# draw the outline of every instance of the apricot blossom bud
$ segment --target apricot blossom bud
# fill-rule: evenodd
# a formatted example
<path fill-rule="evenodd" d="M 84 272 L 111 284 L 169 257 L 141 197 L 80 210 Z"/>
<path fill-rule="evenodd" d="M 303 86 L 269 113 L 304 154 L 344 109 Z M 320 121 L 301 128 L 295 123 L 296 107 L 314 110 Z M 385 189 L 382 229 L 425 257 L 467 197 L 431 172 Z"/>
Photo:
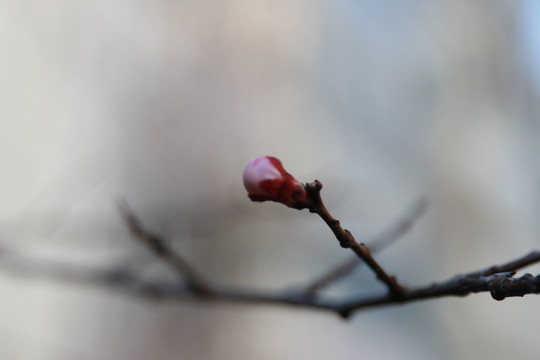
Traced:
<path fill-rule="evenodd" d="M 279 159 L 269 156 L 263 156 L 250 160 L 247 164 L 243 173 L 243 182 L 249 197 L 253 201 L 273 201 L 282 203 L 289 207 L 300 209 L 307 207 L 306 198 L 306 192 L 303 184 L 297 180 L 284 169 Z"/>

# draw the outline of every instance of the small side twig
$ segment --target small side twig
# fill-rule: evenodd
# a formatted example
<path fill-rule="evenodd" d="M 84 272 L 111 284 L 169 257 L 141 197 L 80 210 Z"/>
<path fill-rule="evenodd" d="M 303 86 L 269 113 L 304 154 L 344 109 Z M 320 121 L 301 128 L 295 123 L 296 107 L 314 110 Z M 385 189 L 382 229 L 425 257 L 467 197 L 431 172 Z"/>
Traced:
<path fill-rule="evenodd" d="M 487 276 L 499 273 L 515 271 L 535 263 L 540 261 L 540 251 L 533 251 L 528 254 L 522 257 L 506 263 L 489 267 L 469 274 L 469 275 L 474 276 Z"/>
<path fill-rule="evenodd" d="M 373 257 L 370 250 L 365 244 L 357 242 L 350 231 L 342 228 L 339 221 L 332 217 L 322 201 L 320 194 L 322 187 L 322 183 L 316 180 L 312 183 L 308 183 L 305 187 L 310 200 L 309 211 L 318 214 L 328 225 L 343 248 L 349 248 L 353 250 L 359 258 L 361 258 L 372 270 L 376 274 L 377 278 L 383 282 L 388 288 L 392 297 L 399 299 L 405 290 L 403 286 L 399 284 L 396 278 L 388 274 L 382 267 Z"/>
<path fill-rule="evenodd" d="M 398 222 L 368 242 L 368 246 L 374 254 L 375 253 L 386 247 L 409 231 L 416 222 L 425 212 L 427 208 L 427 201 L 424 199 L 418 199 L 408 211 L 398 221 Z M 327 271 L 318 277 L 311 283 L 306 288 L 303 292 L 304 296 L 313 296 L 316 292 L 320 291 L 324 288 L 329 286 L 347 275 L 363 263 L 357 256 L 354 256 Z"/>
<path fill-rule="evenodd" d="M 118 205 L 119 210 L 122 216 L 133 236 L 150 249 L 157 257 L 165 262 L 180 275 L 184 277 L 187 284 L 190 287 L 196 292 L 200 294 L 210 294 L 210 287 L 204 279 L 195 271 L 191 265 L 178 254 L 171 249 L 161 237 L 145 229 L 132 210 L 126 201 L 122 200 Z"/>

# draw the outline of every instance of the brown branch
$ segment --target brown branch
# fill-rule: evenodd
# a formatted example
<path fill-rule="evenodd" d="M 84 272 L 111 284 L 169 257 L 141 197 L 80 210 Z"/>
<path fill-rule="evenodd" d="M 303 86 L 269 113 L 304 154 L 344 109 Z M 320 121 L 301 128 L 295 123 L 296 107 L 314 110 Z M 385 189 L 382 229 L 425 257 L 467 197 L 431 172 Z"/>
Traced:
<path fill-rule="evenodd" d="M 181 276 L 183 276 L 189 287 L 193 288 L 194 291 L 200 294 L 205 294 L 209 292 L 210 288 L 206 281 L 194 270 L 190 264 L 168 246 L 166 241 L 159 236 L 145 229 L 133 212 L 126 201 L 121 201 L 118 206 L 120 212 L 122 216 L 133 236 L 150 249 L 155 255 L 166 263 Z"/>
<path fill-rule="evenodd" d="M 481 270 L 453 277 L 448 280 L 422 287 L 408 289 L 398 298 L 389 293 L 372 297 L 354 297 L 347 300 L 335 300 L 322 297 L 306 297 L 296 292 L 264 292 L 214 286 L 205 293 L 198 292 L 191 286 L 176 282 L 152 281 L 143 281 L 136 272 L 120 269 L 101 270 L 65 264 L 25 259 L 19 255 L 10 257 L 14 254 L 3 248 L 0 252 L 3 256 L 0 265 L 6 270 L 20 275 L 44 277 L 59 280 L 99 285 L 137 297 L 159 300 L 180 301 L 211 301 L 250 304 L 283 305 L 333 311 L 346 318 L 359 310 L 379 306 L 388 306 L 448 296 L 465 296 L 472 293 L 489 292 L 495 300 L 502 300 L 507 297 L 513 297 L 540 293 L 540 275 L 525 274 L 518 278 L 513 278 L 514 271 L 504 272 L 485 276 L 481 274 L 486 270 Z M 520 267 L 540 262 L 540 251 L 536 251 L 508 263 L 488 268 L 507 268 L 513 264 Z"/>
<path fill-rule="evenodd" d="M 105 269 L 96 269 L 47 261 L 30 260 L 6 249 L 0 249 L 0 264 L 4 269 L 18 274 L 48 277 L 52 279 L 91 283 L 103 286 L 135 296 L 166 300 L 179 300 L 214 301 L 257 304 L 277 304 L 333 311 L 346 318 L 356 311 L 376 306 L 386 306 L 447 296 L 465 296 L 472 293 L 489 292 L 495 300 L 502 300 L 508 297 L 521 296 L 540 293 L 540 275 L 535 276 L 528 274 L 514 279 L 515 271 L 540 261 L 540 251 L 534 251 L 522 257 L 508 262 L 465 274 L 455 276 L 445 281 L 415 288 L 404 288 L 374 260 L 367 245 L 357 243 L 351 233 L 341 227 L 338 220 L 334 219 L 324 206 L 320 197 L 321 184 L 317 181 L 305 186 L 309 194 L 310 210 L 320 215 L 329 226 L 343 247 L 352 249 L 375 273 L 387 286 L 390 291 L 385 294 L 369 297 L 353 297 L 343 300 L 336 300 L 323 297 L 305 296 L 305 290 L 274 292 L 264 292 L 217 286 L 210 287 L 182 257 L 169 247 L 163 238 L 145 229 L 126 203 L 120 204 L 120 210 L 128 227 L 136 239 L 143 243 L 156 257 L 166 263 L 185 279 L 187 283 L 142 280 L 138 273 L 121 268 Z"/>
<path fill-rule="evenodd" d="M 361 258 L 376 275 L 378 279 L 384 283 L 388 288 L 392 297 L 400 298 L 405 290 L 403 286 L 399 284 L 395 277 L 388 274 L 382 267 L 373 257 L 370 250 L 365 244 L 357 242 L 350 231 L 342 228 L 339 221 L 331 216 L 321 199 L 320 192 L 322 188 L 322 183 L 316 180 L 312 183 L 308 183 L 305 187 L 309 197 L 309 211 L 318 214 L 328 225 L 343 248 L 349 248 L 353 250 L 359 258 Z"/>
<path fill-rule="evenodd" d="M 369 241 L 368 247 L 375 253 L 381 250 L 389 245 L 409 231 L 416 222 L 425 212 L 427 208 L 427 201 L 423 198 L 414 203 L 412 207 L 398 220 L 398 222 Z M 324 288 L 329 286 L 347 275 L 363 263 L 357 256 L 353 256 L 342 263 L 332 268 L 318 277 L 310 284 L 306 288 L 304 292 L 304 296 L 313 296 L 316 292 L 320 291 Z"/>
<path fill-rule="evenodd" d="M 512 278 L 515 274 L 515 270 L 487 275 L 482 275 L 486 270 L 479 270 L 468 274 L 455 276 L 446 281 L 432 284 L 424 287 L 420 287 L 406 290 L 400 299 L 396 299 L 387 295 L 370 298 L 358 299 L 353 299 L 349 301 L 345 301 L 337 311 L 344 317 L 350 316 L 351 312 L 369 307 L 409 302 L 420 300 L 449 296 L 465 296 L 472 293 L 485 292 L 489 291 L 493 299 L 500 301 L 508 297 L 523 296 L 527 294 L 536 294 L 540 293 L 540 275 L 534 276 L 528 273 L 518 278 Z M 508 268 L 509 264 L 518 264 L 518 268 L 538 262 L 540 262 L 540 251 L 536 251 L 508 263 L 488 268 Z"/>

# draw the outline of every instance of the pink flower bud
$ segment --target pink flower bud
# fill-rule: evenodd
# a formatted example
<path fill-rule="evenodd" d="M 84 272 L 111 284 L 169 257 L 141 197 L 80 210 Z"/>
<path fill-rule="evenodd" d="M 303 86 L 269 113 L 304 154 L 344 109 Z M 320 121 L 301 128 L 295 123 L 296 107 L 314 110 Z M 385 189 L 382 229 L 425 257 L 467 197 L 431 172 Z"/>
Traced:
<path fill-rule="evenodd" d="M 274 201 L 282 203 L 289 207 L 300 209 L 307 207 L 306 200 L 306 192 L 303 184 L 298 181 L 291 175 L 285 171 L 279 159 L 269 156 L 263 156 L 250 160 L 247 164 L 243 174 L 243 182 L 249 197 L 253 201 Z"/>

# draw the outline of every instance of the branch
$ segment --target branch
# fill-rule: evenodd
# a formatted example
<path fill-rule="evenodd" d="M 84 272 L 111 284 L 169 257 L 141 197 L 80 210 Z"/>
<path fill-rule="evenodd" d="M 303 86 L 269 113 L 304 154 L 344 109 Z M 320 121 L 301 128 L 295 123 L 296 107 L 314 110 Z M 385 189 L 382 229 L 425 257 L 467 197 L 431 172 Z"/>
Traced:
<path fill-rule="evenodd" d="M 347 300 L 332 300 L 320 297 L 307 297 L 295 292 L 285 291 L 276 293 L 215 286 L 206 293 L 197 292 L 190 286 L 175 282 L 141 280 L 137 273 L 121 269 L 95 269 L 65 264 L 24 259 L 19 256 L 15 257 L 15 261 L 7 261 L 12 253 L 6 249 L 2 250 L 3 260 L 0 264 L 5 270 L 20 275 L 44 277 L 59 280 L 98 285 L 133 296 L 156 300 L 185 301 L 210 301 L 249 304 L 282 305 L 331 311 L 340 315 L 344 318 L 348 318 L 356 311 L 377 306 L 385 306 L 409 303 L 410 302 L 448 296 L 465 296 L 472 293 L 489 292 L 495 300 L 502 300 L 507 297 L 514 297 L 540 293 L 540 275 L 525 274 L 518 278 L 513 278 L 514 271 L 492 274 L 487 276 L 481 275 L 485 270 L 481 270 L 462 275 L 455 276 L 448 280 L 426 286 L 406 290 L 399 299 L 388 294 L 371 297 L 354 297 Z M 540 251 L 535 251 L 522 257 L 504 264 L 488 268 L 507 268 L 516 264 L 517 268 L 540 262 Z"/>
<path fill-rule="evenodd" d="M 321 199 L 320 192 L 322 188 L 322 183 L 316 180 L 312 183 L 308 183 L 305 187 L 309 198 L 309 211 L 318 214 L 328 225 L 343 248 L 351 248 L 356 254 L 360 258 L 367 264 L 376 275 L 378 279 L 382 281 L 388 287 L 391 297 L 400 298 L 406 289 L 400 284 L 399 284 L 395 277 L 388 274 L 382 267 L 373 257 L 370 250 L 365 244 L 357 242 L 350 231 L 342 228 L 339 221 L 331 216 Z"/>
<path fill-rule="evenodd" d="M 184 279 L 186 283 L 143 280 L 139 273 L 121 268 L 103 269 L 85 268 L 81 266 L 27 259 L 6 249 L 0 249 L 0 266 L 17 274 L 33 275 L 55 279 L 95 284 L 136 296 L 164 300 L 194 300 L 260 304 L 278 304 L 327 310 L 334 312 L 346 318 L 356 311 L 376 306 L 402 304 L 415 301 L 446 296 L 465 296 L 472 293 L 489 292 L 495 300 L 540 293 L 540 275 L 525 274 L 517 279 L 513 277 L 518 269 L 540 262 L 540 251 L 534 251 L 518 259 L 465 274 L 455 276 L 445 281 L 421 287 L 406 288 L 384 270 L 371 255 L 371 251 L 366 245 L 358 243 L 349 231 L 342 228 L 338 220 L 334 219 L 325 207 L 320 196 L 322 185 L 318 180 L 305 186 L 307 196 L 299 202 L 291 202 L 289 197 L 280 195 L 279 201 L 299 209 L 306 208 L 320 216 L 328 225 L 340 243 L 342 247 L 352 249 L 371 269 L 387 287 L 389 291 L 385 294 L 369 297 L 352 297 L 342 300 L 336 300 L 323 297 L 306 295 L 305 286 L 298 290 L 273 293 L 219 286 L 208 284 L 183 257 L 170 248 L 162 237 L 146 230 L 126 203 L 121 203 L 119 209 L 134 238 L 141 242 L 159 259 L 166 263 Z M 411 226 L 415 218 L 411 216 L 412 220 L 403 222 L 387 239 L 398 236 Z M 297 188 L 294 183 L 293 195 Z"/>
<path fill-rule="evenodd" d="M 178 254 L 171 249 L 161 237 L 145 229 L 133 212 L 126 201 L 120 201 L 118 208 L 133 236 L 150 249 L 157 257 L 161 259 L 180 275 L 184 277 L 189 287 L 199 294 L 205 294 L 209 292 L 210 288 L 206 281 L 193 269 L 191 265 Z"/>
<path fill-rule="evenodd" d="M 358 299 L 354 299 L 344 302 L 337 312 L 346 317 L 353 311 L 369 307 L 414 301 L 447 296 L 465 296 L 472 293 L 485 292 L 489 291 L 494 299 L 499 301 L 509 297 L 523 296 L 527 294 L 536 294 L 540 293 L 540 275 L 534 276 L 528 273 L 525 274 L 519 278 L 513 278 L 517 269 L 539 262 L 540 262 L 540 251 L 534 251 L 522 257 L 501 265 L 496 265 L 491 267 L 466 274 L 455 276 L 446 281 L 422 287 L 407 290 L 400 299 L 395 299 L 388 296 L 381 296 L 370 298 Z M 492 269 L 508 269 L 508 271 L 491 274 Z"/>
<path fill-rule="evenodd" d="M 425 212 L 427 208 L 427 201 L 420 199 L 413 204 L 413 205 L 399 221 L 388 229 L 369 241 L 368 247 L 375 253 L 381 250 L 389 245 L 409 231 L 416 222 Z M 357 256 L 353 256 L 342 263 L 332 268 L 317 278 L 305 288 L 304 296 L 312 296 L 317 292 L 329 286 L 347 275 L 363 263 Z"/>
<path fill-rule="evenodd" d="M 485 269 L 479 270 L 473 273 L 468 274 L 474 276 L 487 276 L 492 275 L 497 273 L 510 272 L 518 270 L 531 265 L 535 263 L 540 261 L 540 251 L 533 251 L 528 254 L 524 256 L 509 262 L 499 265 L 492 266 Z"/>

